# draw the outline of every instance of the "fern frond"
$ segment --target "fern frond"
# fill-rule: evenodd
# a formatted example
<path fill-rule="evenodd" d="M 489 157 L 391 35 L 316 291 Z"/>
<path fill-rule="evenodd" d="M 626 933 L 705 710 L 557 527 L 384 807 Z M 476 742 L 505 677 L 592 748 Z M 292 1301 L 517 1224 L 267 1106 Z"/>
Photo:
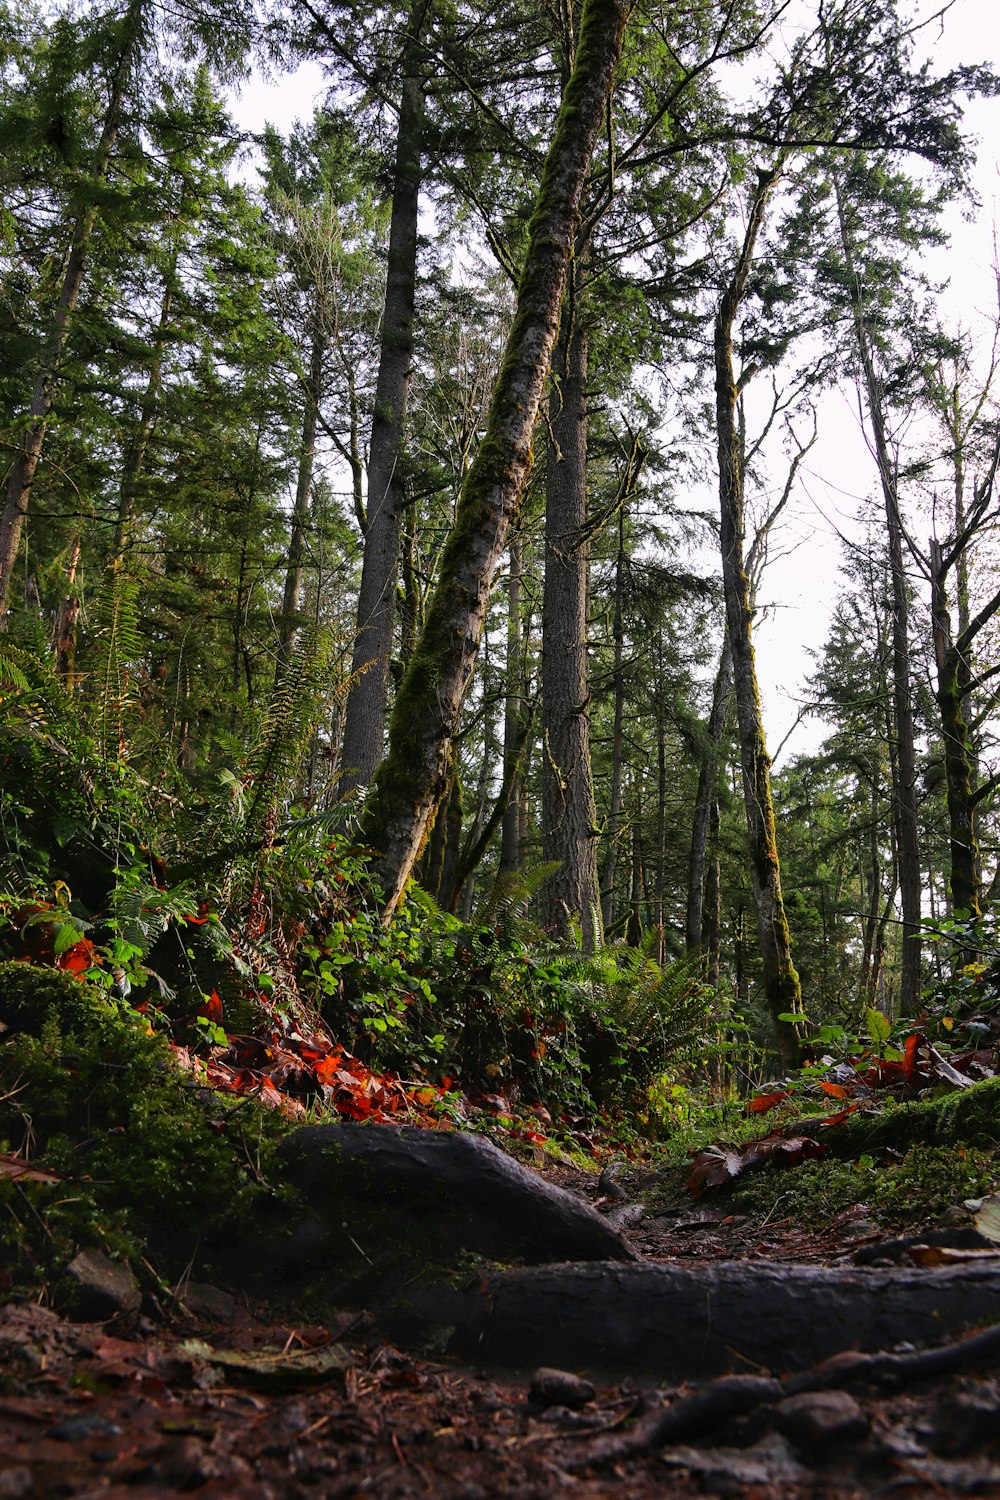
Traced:
<path fill-rule="evenodd" d="M 473 924 L 505 930 L 512 929 L 517 920 L 525 918 L 531 901 L 559 867 L 559 861 L 539 863 L 517 871 L 499 872 L 477 902 L 473 914 Z"/>
<path fill-rule="evenodd" d="M 132 700 L 132 668 L 143 656 L 143 643 L 138 624 L 138 584 L 120 573 L 110 571 L 106 574 L 96 601 L 96 662 L 92 680 L 91 729 L 104 765 L 125 759 L 127 748 L 125 730 L 127 710 Z"/>
<path fill-rule="evenodd" d="M 286 796 L 311 739 L 326 711 L 345 696 L 347 684 L 336 672 L 334 664 L 339 642 L 334 632 L 314 624 L 305 626 L 299 633 L 295 651 L 276 678 L 255 749 L 251 755 L 243 778 L 247 791 L 243 822 L 249 831 L 261 827 L 268 813 Z"/>

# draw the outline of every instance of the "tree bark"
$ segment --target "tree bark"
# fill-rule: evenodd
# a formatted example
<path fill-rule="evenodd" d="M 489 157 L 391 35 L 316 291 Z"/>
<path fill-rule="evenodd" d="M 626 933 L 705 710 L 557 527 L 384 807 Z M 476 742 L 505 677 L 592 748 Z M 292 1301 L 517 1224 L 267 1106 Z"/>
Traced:
<path fill-rule="evenodd" d="M 382 756 L 394 627 L 401 515 L 404 503 L 403 438 L 413 354 L 419 196 L 423 173 L 422 156 L 425 104 L 419 68 L 419 32 L 416 28 L 405 56 L 397 141 L 380 354 L 370 446 L 363 560 L 352 667 L 354 679 L 349 693 L 341 757 L 343 791 L 370 785 Z"/>
<path fill-rule="evenodd" d="M 318 416 L 322 379 L 324 349 L 319 330 L 315 328 L 311 338 L 309 375 L 305 396 L 302 432 L 300 444 L 295 498 L 292 516 L 280 621 L 276 671 L 276 680 L 282 675 L 294 651 L 302 592 L 306 546 L 317 439 Z"/>
<path fill-rule="evenodd" d="M 949 885 L 953 912 L 964 911 L 977 921 L 981 916 L 980 865 L 976 827 L 973 781 L 974 759 L 969 730 L 964 714 L 964 705 L 969 692 L 969 674 L 963 638 L 953 641 L 949 605 L 945 586 L 946 573 L 940 544 L 932 538 L 930 546 L 932 632 L 937 672 L 936 699 L 939 710 L 946 771 L 946 797 L 949 821 L 950 861 Z"/>
<path fill-rule="evenodd" d="M 4 628 L 9 603 L 12 578 L 20 540 L 58 382 L 58 378 L 83 283 L 89 246 L 99 213 L 98 202 L 92 201 L 79 212 L 72 230 L 64 275 L 46 345 L 43 351 L 24 430 L 9 473 L 4 504 L 0 516 L 0 629 Z M 108 105 L 91 175 L 91 184 L 97 188 L 106 178 L 119 130 L 131 64 L 139 38 L 145 0 L 131 0 L 123 22 L 122 40 L 112 80 Z"/>
<path fill-rule="evenodd" d="M 719 752 L 728 713 L 733 683 L 732 657 L 727 636 L 723 644 L 713 690 L 713 698 L 701 760 L 692 827 L 686 919 L 686 948 L 688 953 L 698 952 L 705 944 L 703 913 L 706 896 L 706 865 L 712 810 L 718 799 L 717 777 Z"/>
<path fill-rule="evenodd" d="M 587 493 L 587 410 L 588 343 L 576 277 L 571 273 L 563 306 L 556 360 L 557 376 L 551 393 L 546 485 L 546 520 L 542 626 L 543 859 L 559 863 L 547 886 L 548 924 L 564 942 L 578 925 L 583 951 L 592 953 L 602 940 L 597 858 L 597 823 L 590 748 L 587 618 L 588 549 L 585 537 Z"/>
<path fill-rule="evenodd" d="M 900 1006 L 904 1016 L 918 1013 L 921 987 L 921 878 L 914 719 L 910 677 L 909 604 L 903 557 L 903 527 L 899 508 L 896 470 L 889 453 L 882 388 L 877 374 L 865 322 L 861 284 L 854 263 L 853 247 L 840 186 L 835 182 L 842 245 L 852 292 L 855 331 L 886 514 L 889 558 L 893 600 L 892 638 L 896 765 L 895 803 L 897 832 L 898 874 L 903 923 L 903 944 Z"/>
<path fill-rule="evenodd" d="M 619 511 L 613 625 L 613 717 L 611 782 L 606 835 L 606 853 L 602 884 L 602 914 L 605 931 L 610 929 L 613 921 L 615 884 L 622 822 L 622 790 L 624 747 L 624 624 L 625 520 L 624 506 Z"/>
<path fill-rule="evenodd" d="M 738 722 L 752 889 L 754 896 L 767 1007 L 773 1021 L 779 1054 L 784 1066 L 792 1069 L 801 1063 L 802 1047 L 795 1025 L 778 1019 L 783 1014 L 802 1012 L 800 982 L 791 957 L 790 936 L 783 903 L 768 759 L 753 652 L 750 586 L 744 562 L 744 510 L 742 454 L 737 421 L 738 388 L 733 367 L 732 337 L 737 314 L 746 290 L 754 249 L 771 192 L 780 175 L 780 164 L 760 175 L 737 268 L 719 306 L 714 334 L 721 517 L 720 538 L 727 621 Z"/>
<path fill-rule="evenodd" d="M 415 654 L 400 685 L 390 725 L 388 755 L 379 770 L 363 815 L 362 838 L 375 852 L 375 865 L 384 887 L 384 919 L 392 917 L 437 809 L 446 781 L 448 750 L 474 668 L 494 576 L 530 468 L 532 435 L 558 325 L 568 263 L 578 222 L 582 192 L 598 132 L 606 114 L 625 23 L 626 0 L 586 0 L 573 70 L 558 115 L 529 231 L 529 243 L 502 366 L 491 400 L 486 432 L 460 492 L 455 522 L 445 546 L 438 583 Z"/>
<path fill-rule="evenodd" d="M 523 741 L 520 733 L 524 710 L 522 691 L 521 604 L 521 580 L 523 561 L 523 543 L 520 528 L 516 526 L 510 532 L 509 556 L 508 606 L 506 640 L 504 732 L 504 782 L 505 796 L 501 827 L 500 873 L 510 874 L 520 867 L 519 811 L 518 804 L 518 769 L 523 749 Z"/>

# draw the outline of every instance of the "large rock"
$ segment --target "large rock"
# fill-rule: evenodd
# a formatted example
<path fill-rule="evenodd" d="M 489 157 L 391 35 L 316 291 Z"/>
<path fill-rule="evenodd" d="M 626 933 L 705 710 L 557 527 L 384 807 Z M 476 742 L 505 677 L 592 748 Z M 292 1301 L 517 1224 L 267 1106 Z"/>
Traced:
<path fill-rule="evenodd" d="M 301 1191 L 311 1213 L 285 1238 L 289 1262 L 365 1279 L 368 1273 L 397 1266 L 415 1276 L 426 1266 L 454 1265 L 465 1251 L 492 1260 L 536 1263 L 556 1261 L 631 1261 L 638 1257 L 620 1235 L 590 1206 L 517 1163 L 484 1138 L 470 1134 L 386 1125 L 353 1125 L 348 1123 L 307 1127 L 292 1133 L 280 1146 L 282 1180 Z"/>
<path fill-rule="evenodd" d="M 135 1278 L 127 1264 L 111 1260 L 108 1256 L 95 1249 L 84 1249 L 77 1254 L 67 1267 L 69 1309 L 78 1320 L 84 1322 L 109 1320 L 116 1317 L 129 1318 L 137 1314 L 141 1306 L 141 1294 Z"/>

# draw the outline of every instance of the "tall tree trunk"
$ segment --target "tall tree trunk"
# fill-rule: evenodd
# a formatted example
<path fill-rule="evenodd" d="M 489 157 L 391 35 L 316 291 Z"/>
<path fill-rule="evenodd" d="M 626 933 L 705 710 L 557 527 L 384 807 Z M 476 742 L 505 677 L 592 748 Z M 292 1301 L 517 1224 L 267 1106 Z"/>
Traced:
<path fill-rule="evenodd" d="M 699 766 L 699 777 L 694 810 L 689 861 L 688 895 L 686 913 L 686 948 L 688 953 L 694 953 L 706 946 L 703 914 L 706 898 L 706 863 L 713 806 L 717 807 L 718 793 L 717 782 L 719 753 L 729 709 L 733 683 L 732 657 L 727 636 L 723 643 L 713 689 L 713 699 Z"/>
<path fill-rule="evenodd" d="M 503 873 L 512 873 L 520 867 L 519 815 L 518 802 L 519 782 L 517 766 L 523 744 L 519 747 L 520 732 L 524 711 L 522 692 L 523 656 L 521 641 L 521 580 L 523 561 L 523 540 L 520 527 L 515 524 L 510 533 L 509 552 L 508 608 L 506 638 L 504 736 L 504 782 L 507 792 L 501 824 L 501 848 L 499 869 Z"/>
<path fill-rule="evenodd" d="M 77 627 L 80 605 L 76 581 L 81 549 L 81 536 L 79 530 L 74 537 L 67 566 L 66 589 L 57 614 L 53 635 L 57 670 L 63 678 L 65 689 L 69 694 L 74 691 L 78 681 L 75 664 L 77 637 Z"/>
<path fill-rule="evenodd" d="M 597 830 L 590 747 L 587 642 L 588 548 L 585 539 L 587 492 L 587 411 L 588 342 L 576 275 L 571 271 L 563 305 L 549 412 L 549 440 L 546 475 L 546 517 L 542 625 L 543 858 L 559 865 L 547 884 L 548 921 L 563 941 L 578 923 L 583 951 L 592 953 L 602 940 L 596 848 Z"/>
<path fill-rule="evenodd" d="M 276 671 L 276 680 L 281 676 L 294 652 L 302 594 L 305 557 L 317 439 L 318 415 L 322 380 L 324 348 L 318 329 L 314 329 L 311 339 L 309 375 L 306 391 L 298 462 L 296 491 L 292 517 L 279 631 Z"/>
<path fill-rule="evenodd" d="M 382 756 L 394 628 L 401 515 L 404 502 L 403 439 L 413 355 L 419 197 L 421 184 L 425 103 L 419 67 L 421 22 L 416 5 L 410 15 L 413 32 L 405 57 L 398 129 L 380 353 L 369 455 L 364 547 L 352 671 L 355 676 L 349 693 L 341 758 L 343 790 L 370 785 Z"/>
<path fill-rule="evenodd" d="M 578 47 L 540 182 L 512 324 L 499 377 L 493 391 L 485 435 L 461 488 L 454 524 L 444 550 L 439 579 L 416 652 L 401 683 L 390 724 L 388 755 L 377 775 L 363 818 L 362 837 L 377 853 L 377 867 L 383 881 L 385 918 L 394 912 L 437 809 L 446 781 L 448 750 L 474 667 L 496 568 L 529 471 L 532 436 L 558 326 L 568 263 L 579 219 L 580 202 L 596 139 L 606 114 L 625 23 L 627 0 L 585 0 Z"/>
<path fill-rule="evenodd" d="M 886 434 L 883 393 L 867 331 L 860 280 L 855 267 L 854 252 L 842 194 L 834 179 L 843 252 L 851 287 L 855 331 L 886 514 L 889 559 L 893 601 L 892 633 L 894 726 L 896 777 L 895 799 L 899 881 L 903 926 L 901 1005 L 903 1015 L 917 1014 L 921 984 L 921 880 L 915 739 L 910 667 L 908 590 L 903 557 L 903 529 L 898 500 L 897 477 Z"/>
<path fill-rule="evenodd" d="M 43 349 L 25 427 L 9 473 L 3 509 L 0 513 L 0 629 L 4 628 L 9 603 L 11 583 L 20 540 L 58 382 L 58 378 L 82 288 L 89 246 L 100 211 L 95 197 L 79 213 L 73 225 L 63 279 L 46 345 Z M 128 80 L 141 29 L 142 13 L 147 0 L 131 0 L 123 21 L 122 38 L 111 83 L 108 105 L 91 175 L 91 186 L 97 189 L 105 180 L 120 127 Z"/>
<path fill-rule="evenodd" d="M 606 852 L 602 886 L 602 915 L 605 931 L 610 929 L 613 921 L 615 880 L 622 820 L 622 779 L 623 775 L 625 686 L 624 679 L 624 598 L 625 547 L 624 538 L 625 518 L 624 505 L 618 511 L 618 542 L 616 559 L 613 631 L 613 717 L 611 782 L 606 835 Z"/>
<path fill-rule="evenodd" d="M 973 753 L 968 726 L 964 716 L 964 706 L 969 690 L 969 676 L 966 650 L 962 650 L 963 638 L 953 641 L 950 612 L 945 585 L 946 573 L 940 544 L 933 538 L 930 544 L 930 563 L 932 590 L 931 608 L 933 640 L 937 672 L 936 699 L 939 711 L 944 751 L 950 846 L 950 892 L 953 911 L 964 911 L 977 920 L 981 917 L 980 866 L 975 815 Z"/>
<path fill-rule="evenodd" d="M 790 937 L 782 896 L 770 778 L 770 761 L 767 753 L 753 651 L 750 587 L 744 560 L 744 508 L 742 454 L 737 422 L 738 388 L 733 365 L 732 337 L 736 318 L 745 293 L 755 246 L 770 194 L 780 174 L 780 164 L 760 175 L 737 268 L 719 306 L 714 334 L 721 521 L 720 534 L 724 590 L 739 734 L 752 889 L 755 902 L 767 1008 L 773 1021 L 779 1054 L 786 1068 L 798 1067 L 803 1053 L 796 1026 L 778 1017 L 802 1011 L 800 982 L 791 957 Z"/>

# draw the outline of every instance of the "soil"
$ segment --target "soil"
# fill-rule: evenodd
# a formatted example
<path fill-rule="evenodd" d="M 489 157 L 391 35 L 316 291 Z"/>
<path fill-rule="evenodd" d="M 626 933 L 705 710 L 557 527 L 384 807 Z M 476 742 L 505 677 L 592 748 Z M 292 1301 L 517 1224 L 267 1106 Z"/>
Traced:
<path fill-rule="evenodd" d="M 0 1310 L 0 1497 L 150 1497 L 177 1493 L 208 1497 L 455 1497 L 584 1497 L 605 1500 L 700 1494 L 841 1500 L 857 1496 L 1000 1495 L 1000 1384 L 991 1371 L 995 1358 L 963 1373 L 889 1389 L 858 1383 L 812 1395 L 744 1401 L 743 1414 L 715 1418 L 686 1442 L 625 1456 L 613 1452 L 615 1440 L 695 1388 L 654 1389 L 648 1381 L 598 1385 L 592 1394 L 581 1381 L 533 1381 L 536 1371 L 493 1372 L 405 1352 L 386 1343 L 365 1311 L 336 1311 L 324 1326 L 302 1327 L 272 1306 L 236 1301 L 218 1289 L 180 1287 L 167 1307 L 148 1298 L 138 1320 L 76 1324 L 47 1307 L 19 1302 Z M 818 1234 L 775 1219 L 763 1226 L 731 1213 L 722 1196 L 689 1206 L 677 1202 L 625 1231 L 643 1256 L 693 1265 L 724 1259 L 823 1263 L 892 1260 L 904 1252 L 857 1208 Z M 592 1201 L 601 1197 L 596 1178 L 559 1167 L 545 1175 Z M 626 1214 L 630 1205 L 618 1198 L 603 1207 Z"/>

